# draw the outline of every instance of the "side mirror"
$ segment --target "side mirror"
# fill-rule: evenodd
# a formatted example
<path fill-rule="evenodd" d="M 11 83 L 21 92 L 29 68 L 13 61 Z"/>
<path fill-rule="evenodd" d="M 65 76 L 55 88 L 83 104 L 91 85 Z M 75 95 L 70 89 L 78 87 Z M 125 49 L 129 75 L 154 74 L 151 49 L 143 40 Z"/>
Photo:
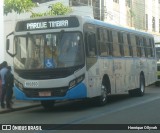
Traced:
<path fill-rule="evenodd" d="M 8 52 L 10 45 L 10 41 L 11 40 L 7 39 L 6 45 L 6 49 Z"/>
<path fill-rule="evenodd" d="M 14 57 L 16 54 L 17 53 L 13 54 L 9 52 L 10 44 L 10 39 L 7 38 L 15 33 L 13 32 L 12 32 L 6 36 L 6 52 L 12 57 Z"/>

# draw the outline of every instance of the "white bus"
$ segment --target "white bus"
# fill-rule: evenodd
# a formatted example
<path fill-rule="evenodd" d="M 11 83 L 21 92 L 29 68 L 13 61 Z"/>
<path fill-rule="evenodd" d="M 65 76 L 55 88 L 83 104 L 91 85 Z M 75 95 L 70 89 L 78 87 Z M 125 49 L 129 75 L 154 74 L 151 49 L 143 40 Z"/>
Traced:
<path fill-rule="evenodd" d="M 106 104 L 108 95 L 129 93 L 130 94 L 139 96 L 143 96 L 145 91 L 145 86 L 154 83 L 156 80 L 156 62 L 154 42 L 153 36 L 149 34 L 110 24 L 87 17 L 73 16 L 64 16 L 48 17 L 26 20 L 17 22 L 15 29 L 15 31 L 7 36 L 7 45 L 6 49 L 8 54 L 14 57 L 14 73 L 15 81 L 14 92 L 17 99 L 24 100 L 37 100 L 41 101 L 43 107 L 48 109 L 52 107 L 57 100 L 67 100 L 93 98 L 100 105 Z M 14 37 L 13 52 L 11 52 L 11 48 L 9 47 L 11 34 Z"/>

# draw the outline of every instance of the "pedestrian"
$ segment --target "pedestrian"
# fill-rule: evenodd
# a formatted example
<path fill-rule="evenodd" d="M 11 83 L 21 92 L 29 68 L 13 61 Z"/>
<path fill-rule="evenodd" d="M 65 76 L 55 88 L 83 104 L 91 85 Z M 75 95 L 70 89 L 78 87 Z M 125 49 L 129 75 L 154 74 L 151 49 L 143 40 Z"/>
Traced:
<path fill-rule="evenodd" d="M 3 63 L 2 61 L 1 67 L 0 74 L 2 82 L 2 87 L 1 100 L 1 108 L 5 108 L 4 98 L 5 98 L 6 93 L 5 80 L 4 78 L 6 73 L 7 73 L 8 69 L 7 68 L 8 65 L 6 61 L 4 61 Z"/>
<path fill-rule="evenodd" d="M 12 73 L 11 72 L 11 66 L 8 66 L 7 69 L 8 69 L 7 73 L 6 73 L 4 78 L 5 80 L 6 94 L 6 104 L 8 109 L 11 109 L 12 108 L 11 104 L 12 106 L 12 102 L 11 99 L 12 101 L 13 91 L 14 81 L 14 77 Z"/>

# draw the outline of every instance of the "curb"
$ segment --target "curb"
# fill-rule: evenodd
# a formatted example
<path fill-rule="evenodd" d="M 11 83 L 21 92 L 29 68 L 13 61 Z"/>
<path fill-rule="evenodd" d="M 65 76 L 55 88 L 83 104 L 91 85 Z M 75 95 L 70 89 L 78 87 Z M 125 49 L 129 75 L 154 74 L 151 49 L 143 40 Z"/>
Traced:
<path fill-rule="evenodd" d="M 0 110 L 0 114 L 2 114 L 16 111 L 23 110 L 35 107 L 38 107 L 42 105 L 40 104 L 36 104 L 34 105 L 30 105 L 21 107 L 17 107 L 12 109 L 8 109 Z"/>

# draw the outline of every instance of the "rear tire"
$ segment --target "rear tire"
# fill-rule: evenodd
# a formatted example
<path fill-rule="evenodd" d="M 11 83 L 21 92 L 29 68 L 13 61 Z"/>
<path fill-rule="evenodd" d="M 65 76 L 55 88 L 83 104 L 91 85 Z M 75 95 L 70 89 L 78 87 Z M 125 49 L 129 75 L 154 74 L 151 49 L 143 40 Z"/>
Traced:
<path fill-rule="evenodd" d="M 52 110 L 54 107 L 55 101 L 51 100 L 47 101 L 41 101 L 41 105 L 45 108 L 44 109 L 48 110 Z"/>
<path fill-rule="evenodd" d="M 132 90 L 129 91 L 129 95 L 132 96 L 143 96 L 145 92 L 145 80 L 143 75 L 141 73 L 140 78 L 140 83 L 139 88 Z"/>
<path fill-rule="evenodd" d="M 145 80 L 143 75 L 141 73 L 140 78 L 140 86 L 141 87 L 137 88 L 136 94 L 137 92 L 137 96 L 143 96 L 145 92 Z"/>

